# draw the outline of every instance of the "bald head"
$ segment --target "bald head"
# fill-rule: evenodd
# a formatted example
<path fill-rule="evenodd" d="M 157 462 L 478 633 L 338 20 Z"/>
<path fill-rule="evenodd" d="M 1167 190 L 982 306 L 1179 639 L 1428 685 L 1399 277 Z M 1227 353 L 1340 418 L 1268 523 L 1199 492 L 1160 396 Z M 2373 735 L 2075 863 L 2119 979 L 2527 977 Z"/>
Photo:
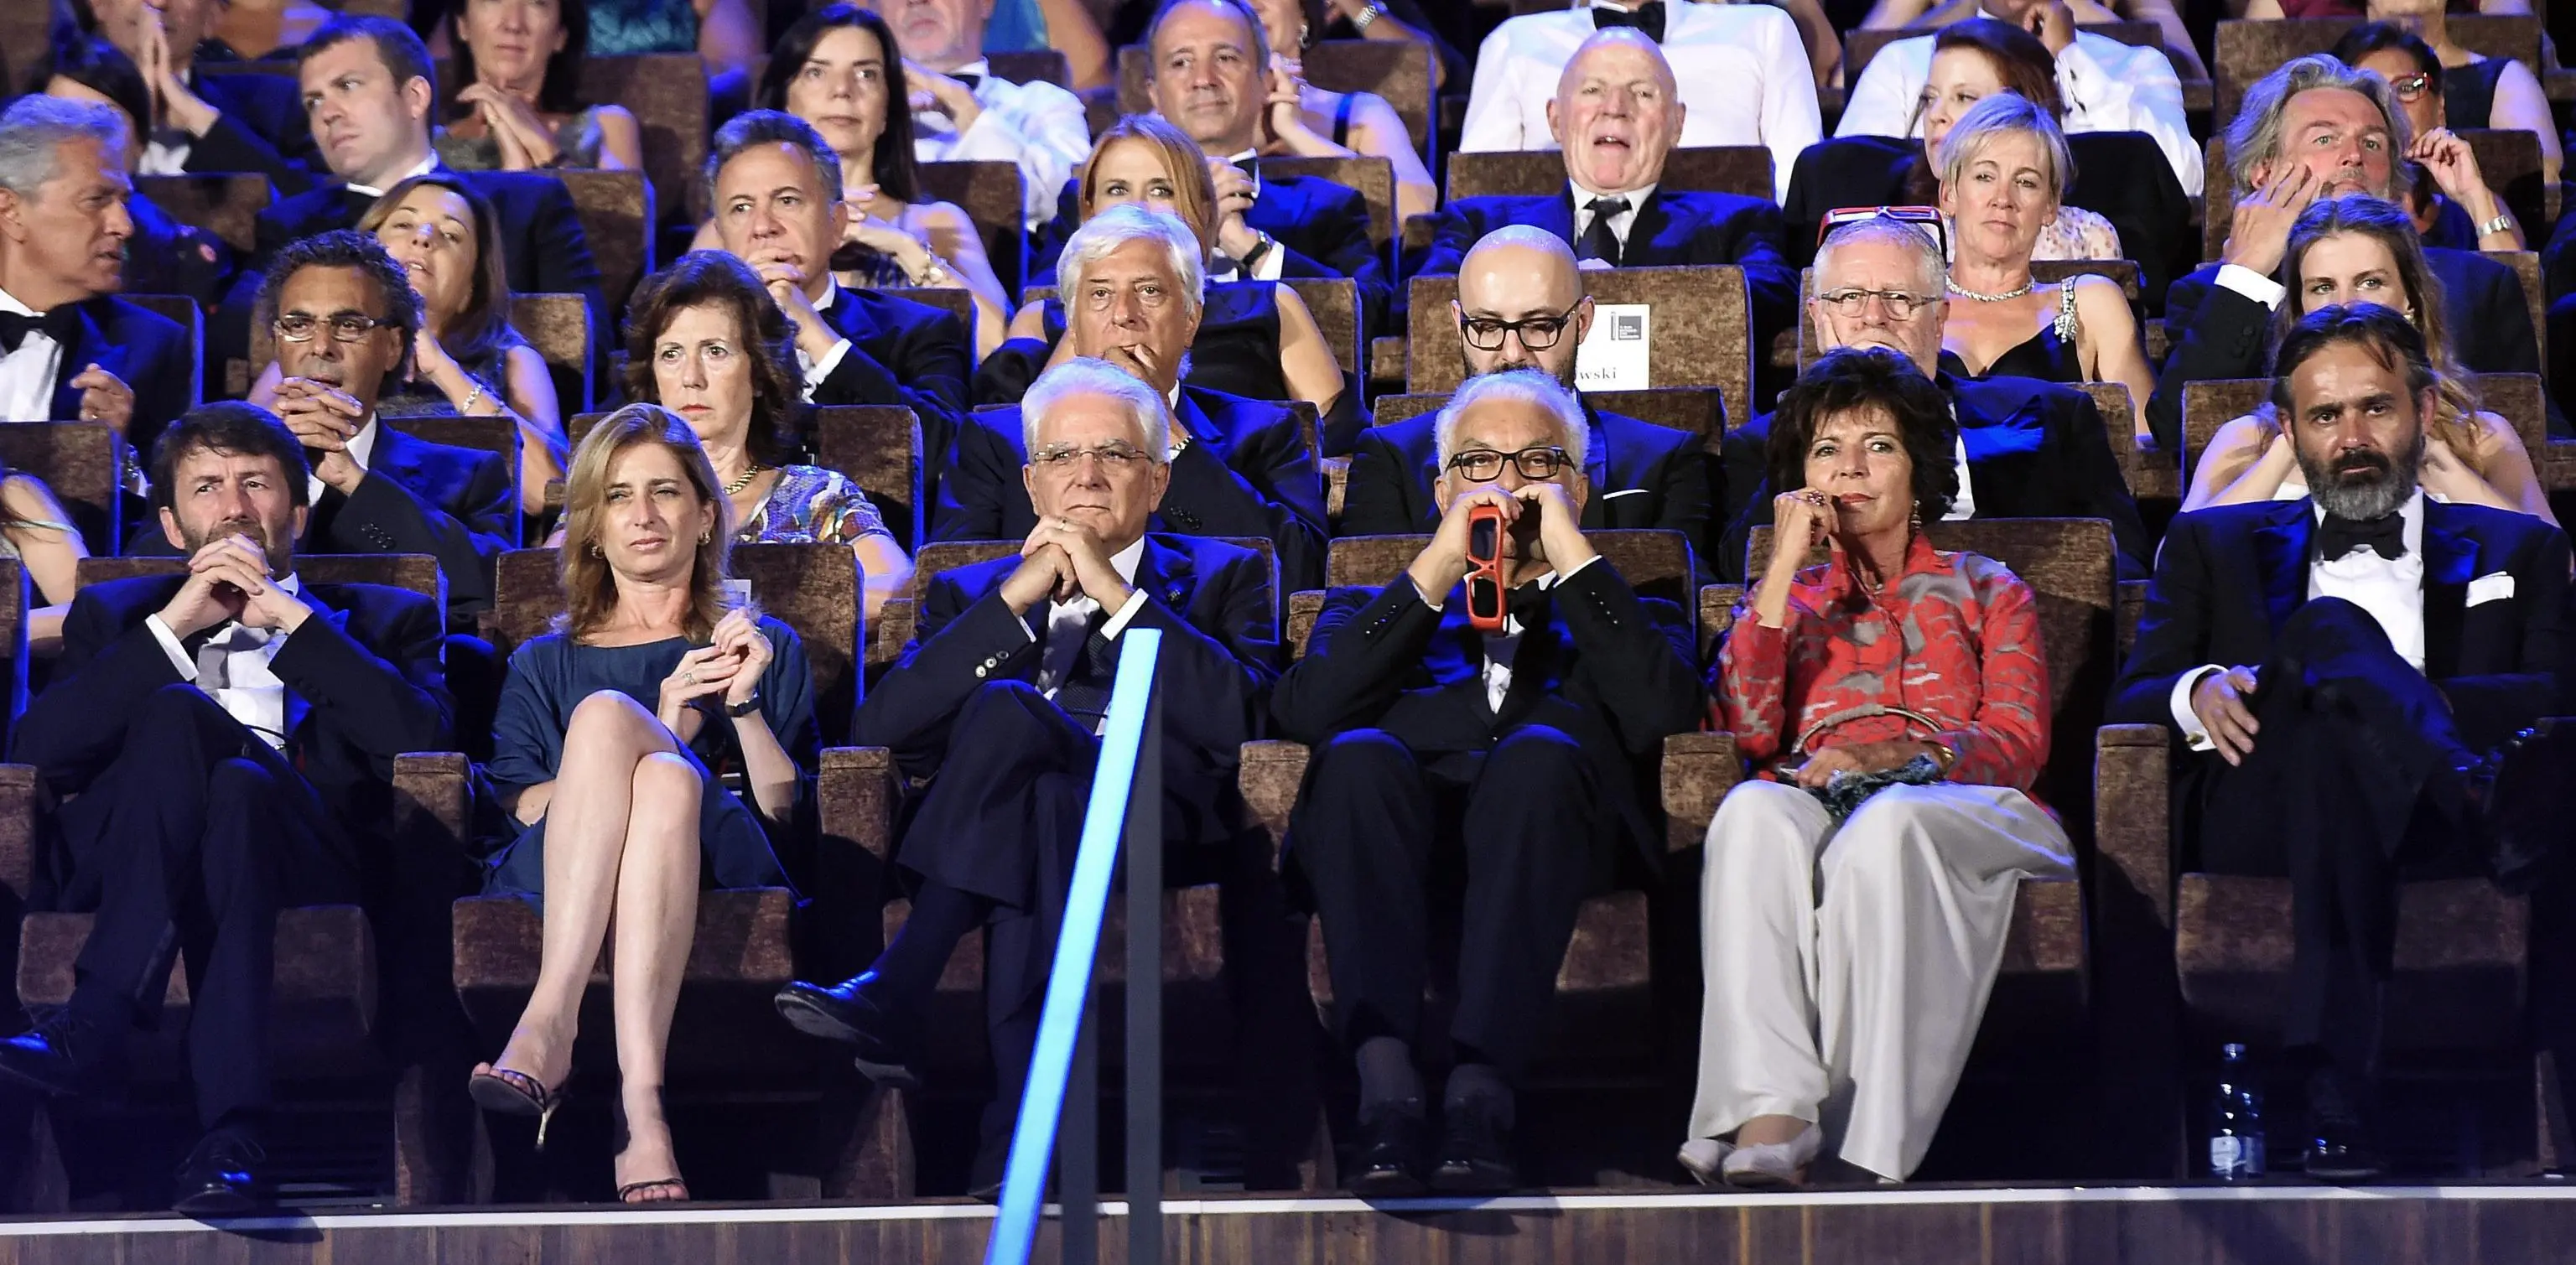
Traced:
<path fill-rule="evenodd" d="M 1665 159 L 1681 135 L 1685 114 L 1673 72 L 1658 45 L 1633 28 L 1612 28 L 1590 35 L 1568 62 L 1547 111 L 1550 130 L 1564 156 L 1569 178 L 1578 189 L 1594 195 L 1625 194 L 1659 182 Z"/>
<path fill-rule="evenodd" d="M 1453 306 L 1461 325 L 1466 372 L 1471 376 L 1525 368 L 1540 369 L 1571 389 L 1574 382 L 1574 353 L 1590 324 L 1591 304 L 1581 292 L 1580 276 L 1573 253 L 1560 238 L 1535 226 L 1513 225 L 1489 233 L 1463 258 L 1458 275 L 1459 295 Z"/>

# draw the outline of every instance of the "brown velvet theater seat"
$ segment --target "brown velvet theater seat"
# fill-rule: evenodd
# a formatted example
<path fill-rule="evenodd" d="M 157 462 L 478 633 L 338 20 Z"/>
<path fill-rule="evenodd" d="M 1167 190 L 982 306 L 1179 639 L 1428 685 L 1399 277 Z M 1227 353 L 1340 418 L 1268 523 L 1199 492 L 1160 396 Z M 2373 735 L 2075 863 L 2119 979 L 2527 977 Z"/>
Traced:
<path fill-rule="evenodd" d="M 1726 417 L 1751 417 L 1753 350 L 1748 288 L 1741 268 L 1731 264 L 1589 270 L 1582 274 L 1585 292 L 1597 305 L 1644 304 L 1652 308 L 1647 333 L 1650 388 L 1698 386 L 1719 387 Z M 1464 376 L 1463 339 L 1451 309 L 1459 290 L 1456 276 L 1420 276 L 1411 280 L 1406 392 L 1443 393 L 1454 391 Z"/>

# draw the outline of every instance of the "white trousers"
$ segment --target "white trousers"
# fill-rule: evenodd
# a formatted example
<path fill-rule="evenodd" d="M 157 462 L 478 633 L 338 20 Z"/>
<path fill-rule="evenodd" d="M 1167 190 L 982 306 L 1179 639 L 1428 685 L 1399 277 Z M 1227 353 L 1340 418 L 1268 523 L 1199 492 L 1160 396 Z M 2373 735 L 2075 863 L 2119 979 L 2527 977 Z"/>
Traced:
<path fill-rule="evenodd" d="M 1823 1124 L 1827 1153 L 1883 1177 L 1904 1179 L 1920 1164 L 1959 1080 L 1999 965 L 2021 877 L 2073 877 L 2069 840 L 2055 820 L 2019 790 L 1957 784 L 1891 786 L 1870 797 L 1839 829 L 1814 795 L 1793 785 L 1747 780 L 1728 793 L 1708 829 L 1701 914 L 1705 991 L 1697 1090 L 1688 1136 L 1722 1138 L 1756 1115 L 1787 1115 Z"/>

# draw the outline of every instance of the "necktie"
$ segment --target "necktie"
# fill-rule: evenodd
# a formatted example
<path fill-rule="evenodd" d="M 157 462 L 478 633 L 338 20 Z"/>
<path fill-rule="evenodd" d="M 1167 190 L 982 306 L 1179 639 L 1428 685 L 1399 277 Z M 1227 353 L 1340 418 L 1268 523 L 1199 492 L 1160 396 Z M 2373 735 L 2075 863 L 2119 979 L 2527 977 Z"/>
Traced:
<path fill-rule="evenodd" d="M 2329 512 L 2317 532 L 2319 559 L 2332 562 L 2360 549 L 2370 549 L 2384 559 L 2395 560 L 2405 554 L 2402 514 L 2393 512 L 2373 519 L 2357 520 L 2347 519 Z"/>
<path fill-rule="evenodd" d="M 1619 27 L 1632 27 L 1641 31 L 1660 45 L 1665 33 L 1665 5 L 1662 0 L 1649 0 L 1629 11 L 1604 7 L 1596 3 L 1592 9 L 1596 31 Z"/>
<path fill-rule="evenodd" d="M 0 355 L 14 354 L 30 333 L 43 333 L 58 345 L 68 348 L 75 339 L 78 328 L 79 314 L 75 307 L 65 303 L 42 315 L 28 315 L 16 313 L 0 313 Z"/>
<path fill-rule="evenodd" d="M 1619 266 L 1622 254 L 1622 244 L 1609 223 L 1613 218 L 1628 211 L 1630 202 L 1624 197 L 1594 198 L 1585 208 L 1591 216 L 1590 224 L 1575 247 L 1578 259 L 1599 259 L 1615 267 Z"/>
<path fill-rule="evenodd" d="M 1086 727 L 1095 730 L 1106 714 L 1114 675 L 1112 645 L 1101 633 L 1107 619 L 1105 611 L 1095 609 L 1086 622 L 1081 650 L 1057 691 L 1055 701 L 1061 710 Z"/>
<path fill-rule="evenodd" d="M 1232 160 L 1231 165 L 1258 184 L 1259 176 L 1258 163 L 1256 158 L 1249 157 Z"/>
<path fill-rule="evenodd" d="M 961 84 L 971 93 L 978 89 L 985 76 L 969 73 L 959 73 L 948 76 Z"/>

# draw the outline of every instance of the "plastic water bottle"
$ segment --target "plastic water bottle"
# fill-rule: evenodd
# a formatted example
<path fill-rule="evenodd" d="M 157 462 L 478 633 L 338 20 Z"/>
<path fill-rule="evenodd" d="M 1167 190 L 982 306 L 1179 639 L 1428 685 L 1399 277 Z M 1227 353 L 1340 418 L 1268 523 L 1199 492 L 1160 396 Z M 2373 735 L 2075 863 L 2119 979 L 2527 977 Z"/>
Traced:
<path fill-rule="evenodd" d="M 2245 1045 L 2230 1042 L 2223 1047 L 2222 1064 L 2212 1106 L 2208 1149 L 2211 1176 L 2221 1181 L 2246 1181 L 2265 1176 L 2265 1143 L 2260 1091 L 2254 1084 Z"/>

